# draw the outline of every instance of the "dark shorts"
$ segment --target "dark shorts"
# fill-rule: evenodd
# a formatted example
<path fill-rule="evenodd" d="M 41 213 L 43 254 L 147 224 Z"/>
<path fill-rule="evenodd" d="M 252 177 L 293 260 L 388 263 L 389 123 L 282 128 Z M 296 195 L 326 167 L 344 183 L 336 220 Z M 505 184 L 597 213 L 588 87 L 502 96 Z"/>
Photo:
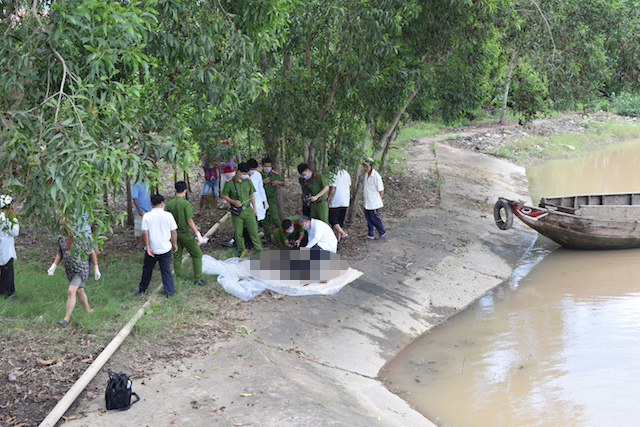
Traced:
<path fill-rule="evenodd" d="M 337 224 L 343 227 L 344 225 L 344 221 L 347 211 L 347 207 L 340 207 L 336 208 L 329 208 L 329 222 L 332 227 Z"/>

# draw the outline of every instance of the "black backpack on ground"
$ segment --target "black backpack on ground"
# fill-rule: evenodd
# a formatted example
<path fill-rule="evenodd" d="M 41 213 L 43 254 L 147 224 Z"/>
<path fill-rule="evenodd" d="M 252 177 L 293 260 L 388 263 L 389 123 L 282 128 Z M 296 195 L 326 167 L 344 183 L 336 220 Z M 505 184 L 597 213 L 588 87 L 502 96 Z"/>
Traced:
<path fill-rule="evenodd" d="M 129 409 L 132 404 L 140 400 L 139 396 L 135 393 L 132 392 L 131 387 L 132 384 L 126 374 L 122 373 L 115 373 L 108 369 L 109 380 L 108 381 L 105 394 L 106 406 L 106 410 L 118 409 L 122 411 Z M 131 395 L 135 395 L 136 399 L 135 401 L 131 402 Z"/>

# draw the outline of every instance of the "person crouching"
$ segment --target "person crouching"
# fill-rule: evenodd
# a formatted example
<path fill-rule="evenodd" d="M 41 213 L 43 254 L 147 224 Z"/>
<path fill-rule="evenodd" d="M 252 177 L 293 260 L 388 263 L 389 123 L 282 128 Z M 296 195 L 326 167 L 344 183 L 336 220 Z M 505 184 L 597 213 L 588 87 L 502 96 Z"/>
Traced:
<path fill-rule="evenodd" d="M 337 249 L 337 239 L 331 227 L 326 223 L 318 219 L 311 219 L 303 215 L 299 217 L 299 223 L 308 234 L 308 242 L 305 248 L 310 249 L 319 249 L 331 252 L 336 253 Z"/>

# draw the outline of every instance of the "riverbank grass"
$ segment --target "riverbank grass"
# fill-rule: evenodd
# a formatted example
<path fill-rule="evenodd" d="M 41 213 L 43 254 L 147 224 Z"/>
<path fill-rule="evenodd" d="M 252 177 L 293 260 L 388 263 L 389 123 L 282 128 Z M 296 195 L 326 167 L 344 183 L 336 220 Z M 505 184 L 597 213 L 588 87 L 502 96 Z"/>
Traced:
<path fill-rule="evenodd" d="M 444 127 L 443 123 L 433 122 L 414 122 L 406 126 L 402 127 L 390 149 L 386 167 L 386 172 L 397 175 L 406 176 L 409 172 L 406 168 L 406 160 L 410 149 L 413 144 L 413 141 L 421 137 L 439 134 Z"/>
<path fill-rule="evenodd" d="M 545 136 L 534 136 L 510 141 L 506 144 L 495 149 L 491 154 L 513 160 L 522 165 L 528 167 L 534 165 L 542 160 L 566 158 L 571 157 L 584 157 L 588 155 L 597 147 L 640 137 L 640 123 L 634 122 L 609 121 L 600 123 L 587 121 L 582 124 L 586 127 L 586 132 L 575 132 Z"/>

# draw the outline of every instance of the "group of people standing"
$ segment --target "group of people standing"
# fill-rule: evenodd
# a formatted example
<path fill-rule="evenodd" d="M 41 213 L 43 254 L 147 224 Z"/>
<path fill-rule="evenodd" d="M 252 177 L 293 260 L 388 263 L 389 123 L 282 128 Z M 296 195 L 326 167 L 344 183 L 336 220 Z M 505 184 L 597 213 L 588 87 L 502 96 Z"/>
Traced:
<path fill-rule="evenodd" d="M 260 171 L 257 160 L 251 159 L 236 166 L 232 157 L 228 162 L 204 159 L 202 166 L 205 178 L 198 211 L 194 214 L 191 203 L 187 199 L 187 185 L 183 180 L 175 183 L 175 197 L 167 203 L 161 194 L 153 194 L 149 181 L 142 177 L 131 190 L 134 218 L 134 233 L 139 249 L 145 249 L 142 276 L 136 292 L 143 293 L 147 291 L 155 264 L 159 262 L 165 296 L 169 298 L 175 294 L 175 285 L 170 266 L 173 251 L 173 266 L 177 279 L 182 277 L 182 254 L 186 249 L 193 261 L 193 283 L 200 286 L 207 285 L 202 278 L 202 252 L 200 245 L 209 241 L 199 232 L 193 217 L 202 214 L 207 195 L 213 195 L 211 211 L 215 210 L 218 196 L 228 204 L 233 215 L 234 237 L 237 252 L 242 258 L 247 252 L 247 242 L 258 252 L 264 250 L 257 226 L 262 225 L 266 243 L 274 240 L 281 249 L 309 248 L 336 252 L 338 245 L 350 237 L 344 229 L 344 221 L 350 201 L 351 175 L 344 169 L 337 170 L 328 181 L 326 177 L 314 173 L 306 163 L 298 165 L 302 202 L 302 215 L 280 219 L 276 199 L 279 189 L 285 186 L 284 176 L 274 169 L 271 158 L 262 158 Z M 46 273 L 53 275 L 58 265 L 63 261 L 69 285 L 65 316 L 59 323 L 65 327 L 68 323 L 78 299 L 87 313 L 92 313 L 84 288 L 89 277 L 90 263 L 94 264 L 94 280 L 99 280 L 101 276 L 86 215 L 76 218 L 77 225 L 61 220 L 62 235 L 58 237 L 56 258 Z M 20 232 L 11 196 L 0 195 L 0 294 L 10 298 L 15 292 L 13 262 L 16 258 L 14 239 Z M 369 158 L 363 162 L 366 174 L 364 181 L 364 210 L 369 232 L 362 240 L 380 240 L 387 236 L 378 210 L 383 207 L 384 186 L 380 174 L 373 169 L 374 161 Z"/>
<path fill-rule="evenodd" d="M 276 198 L 279 188 L 285 186 L 285 180 L 281 174 L 273 169 L 272 159 L 262 158 L 262 171 L 258 170 L 258 160 L 252 159 L 238 165 L 236 173 L 223 183 L 220 197 L 232 207 L 234 230 L 234 242 L 240 256 L 244 256 L 248 245 L 258 252 L 263 250 L 257 227 L 261 223 L 266 243 L 274 238 L 281 249 L 305 247 L 322 249 L 335 252 L 338 245 L 348 239 L 349 235 L 344 229 L 344 222 L 350 202 L 351 175 L 345 170 L 340 168 L 332 174 L 331 181 L 319 174 L 314 174 L 310 167 L 304 163 L 297 165 L 302 201 L 302 216 L 290 217 L 281 222 L 277 207 Z M 383 207 L 384 184 L 380 175 L 373 167 L 374 163 L 373 159 L 369 158 L 363 162 L 366 174 L 364 183 L 365 215 L 368 225 L 368 233 L 362 240 L 377 240 L 386 238 L 386 232 L 378 211 Z M 219 164 L 205 159 L 203 166 L 205 173 L 205 182 L 200 202 L 201 212 L 207 194 L 213 193 L 212 210 L 214 210 L 219 182 L 209 182 L 207 177 L 218 176 L 208 169 Z M 232 159 L 229 164 L 234 168 Z M 377 229 L 378 237 L 374 236 Z"/>

